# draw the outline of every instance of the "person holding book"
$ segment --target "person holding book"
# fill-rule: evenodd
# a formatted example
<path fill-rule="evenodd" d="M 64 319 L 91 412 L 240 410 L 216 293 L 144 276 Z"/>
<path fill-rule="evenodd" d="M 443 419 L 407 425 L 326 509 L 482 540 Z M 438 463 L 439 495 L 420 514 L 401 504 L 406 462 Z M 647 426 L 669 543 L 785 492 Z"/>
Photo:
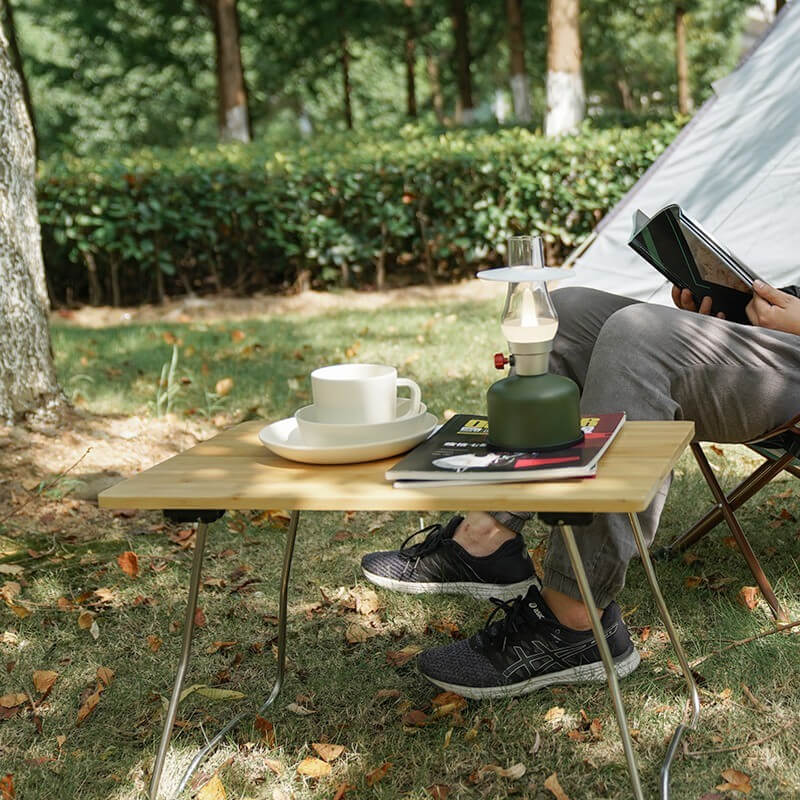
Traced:
<path fill-rule="evenodd" d="M 674 309 L 581 287 L 559 289 L 551 294 L 560 321 L 551 356 L 551 370 L 574 379 L 580 388 L 582 414 L 597 414 L 625 411 L 630 420 L 693 419 L 698 440 L 736 443 L 751 441 L 800 412 L 800 292 L 796 286 L 782 291 L 756 280 L 746 312 L 750 325 L 730 322 L 715 315 L 707 297 L 698 304 L 690 293 L 673 290 Z M 531 513 L 472 512 L 426 528 L 409 537 L 398 550 L 366 554 L 362 560 L 363 575 L 377 585 L 407 593 L 460 593 L 492 599 L 497 607 L 481 630 L 470 638 L 423 652 L 418 658 L 419 671 L 436 685 L 471 698 L 514 696 L 553 684 L 605 679 L 605 673 L 560 533 L 553 530 L 547 551 L 542 582 L 538 581 L 521 533 Z M 578 529 L 576 537 L 619 676 L 628 675 L 640 661 L 615 599 L 624 586 L 626 570 L 636 551 L 626 514 L 597 514 L 588 526 Z M 638 516 L 648 544 L 652 544 L 670 484 L 669 477 L 649 507 Z"/>

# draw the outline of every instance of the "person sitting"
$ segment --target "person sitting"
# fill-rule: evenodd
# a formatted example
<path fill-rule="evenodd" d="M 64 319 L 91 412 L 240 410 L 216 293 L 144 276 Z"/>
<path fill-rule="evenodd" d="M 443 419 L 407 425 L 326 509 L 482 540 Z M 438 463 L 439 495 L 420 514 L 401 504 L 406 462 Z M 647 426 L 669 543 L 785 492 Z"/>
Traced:
<path fill-rule="evenodd" d="M 560 321 L 550 362 L 551 370 L 574 379 L 580 390 L 583 415 L 625 411 L 629 420 L 694 420 L 696 440 L 737 443 L 753 440 L 797 414 L 800 403 L 800 292 L 797 287 L 780 290 L 758 281 L 746 312 L 751 325 L 735 324 L 711 314 L 711 298 L 704 297 L 698 308 L 690 293 L 673 288 L 674 309 L 584 288 L 561 288 L 551 295 Z M 496 606 L 483 629 L 468 639 L 425 651 L 418 656 L 419 671 L 435 685 L 471 698 L 514 696 L 553 684 L 605 680 L 605 672 L 559 530 L 552 531 L 539 583 L 521 533 L 532 513 L 472 512 L 428 527 L 409 537 L 399 550 L 369 553 L 361 561 L 365 578 L 384 588 L 410 593 L 461 593 L 492 599 Z M 596 514 L 589 525 L 576 529 L 576 539 L 619 677 L 628 675 L 640 661 L 615 599 L 624 587 L 627 568 L 636 551 L 627 514 Z M 670 475 L 646 510 L 637 514 L 648 545 L 652 544 L 670 485 Z M 409 543 L 417 534 L 426 534 L 422 542 Z"/>

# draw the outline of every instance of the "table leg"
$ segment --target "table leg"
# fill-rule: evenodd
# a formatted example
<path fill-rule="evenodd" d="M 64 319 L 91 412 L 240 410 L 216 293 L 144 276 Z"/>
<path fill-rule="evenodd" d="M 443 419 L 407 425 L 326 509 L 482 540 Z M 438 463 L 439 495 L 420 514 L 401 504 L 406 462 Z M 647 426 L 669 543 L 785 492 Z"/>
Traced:
<path fill-rule="evenodd" d="M 149 800 L 156 800 L 161 776 L 178 707 L 179 698 L 190 659 L 195 610 L 197 603 L 203 558 L 207 535 L 208 523 L 200 521 L 197 526 L 188 597 L 184 621 L 182 649 L 171 696 L 149 787 Z"/>
<path fill-rule="evenodd" d="M 669 778 L 670 768 L 681 738 L 686 728 L 695 729 L 700 714 L 700 702 L 698 692 L 689 663 L 674 626 L 661 592 L 637 515 L 632 512 L 629 517 L 637 547 L 659 612 L 679 661 L 685 679 L 689 689 L 692 706 L 692 717 L 688 725 L 682 723 L 677 726 L 670 743 L 662 766 L 660 778 L 660 788 L 662 800 L 667 800 L 669 796 Z"/>
<path fill-rule="evenodd" d="M 255 714 L 260 715 L 275 701 L 281 689 L 285 673 L 286 651 L 286 629 L 289 579 L 300 512 L 292 510 L 285 543 L 279 598 L 278 631 L 277 675 L 270 694 Z M 228 733 L 238 725 L 241 720 L 253 714 L 252 710 L 245 710 L 235 716 L 215 735 L 207 743 L 195 756 L 183 775 L 176 792 L 177 797 L 183 791 L 195 770 L 224 737 Z M 151 792 L 151 800 L 155 800 L 155 795 Z"/>
<path fill-rule="evenodd" d="M 634 800 L 644 800 L 638 769 L 621 694 L 619 688 L 615 667 L 591 590 L 571 525 L 561 523 L 560 528 L 571 563 L 584 603 L 587 608 L 593 632 L 606 672 L 608 684 L 612 698 L 629 773 Z"/>

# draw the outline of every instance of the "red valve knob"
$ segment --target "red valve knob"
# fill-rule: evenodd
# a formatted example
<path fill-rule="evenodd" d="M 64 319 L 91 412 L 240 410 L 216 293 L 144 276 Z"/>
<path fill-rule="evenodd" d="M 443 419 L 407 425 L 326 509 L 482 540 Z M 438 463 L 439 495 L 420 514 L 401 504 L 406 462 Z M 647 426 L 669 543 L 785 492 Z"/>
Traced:
<path fill-rule="evenodd" d="M 509 363 L 509 359 L 502 353 L 496 353 L 494 356 L 494 363 L 496 369 L 500 370 L 504 369 L 505 365 Z"/>

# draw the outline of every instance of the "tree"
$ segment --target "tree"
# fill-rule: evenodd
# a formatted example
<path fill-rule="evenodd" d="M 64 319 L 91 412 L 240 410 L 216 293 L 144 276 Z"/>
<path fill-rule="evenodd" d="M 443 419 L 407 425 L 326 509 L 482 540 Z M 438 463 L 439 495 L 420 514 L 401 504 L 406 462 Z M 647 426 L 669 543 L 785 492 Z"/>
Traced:
<path fill-rule="evenodd" d="M 0 419 L 13 421 L 27 414 L 63 402 L 53 365 L 47 316 L 49 305 L 45 284 L 34 182 L 35 166 L 32 128 L 26 112 L 20 80 L 9 57 L 6 37 L 0 30 Z"/>
<path fill-rule="evenodd" d="M 519 122 L 526 124 L 531 122 L 532 116 L 530 100 L 530 88 L 525 66 L 524 33 L 522 11 L 522 0 L 506 0 L 510 55 L 510 82 L 515 116 Z"/>
<path fill-rule="evenodd" d="M 575 131 L 585 116 L 585 99 L 581 68 L 581 49 L 579 24 L 580 0 L 549 0 L 548 12 L 547 97 L 547 111 L 545 123 L 545 135 L 552 136 Z"/>
<path fill-rule="evenodd" d="M 679 113 L 686 115 L 692 111 L 692 101 L 689 83 L 689 68 L 687 52 L 686 31 L 686 8 L 684 2 L 676 2 L 675 11 L 674 23 L 675 31 L 678 107 Z"/>
<path fill-rule="evenodd" d="M 416 101 L 415 78 L 416 47 L 415 38 L 414 11 L 413 12 L 414 0 L 404 0 L 404 6 L 406 10 L 406 18 L 404 44 L 404 50 L 406 70 L 406 80 L 407 116 L 414 118 L 417 116 L 417 106 Z"/>
<path fill-rule="evenodd" d="M 460 122 L 469 123 L 472 119 L 474 112 L 472 93 L 471 66 L 471 59 L 469 43 L 469 20 L 465 0 L 451 0 L 451 17 L 454 37 L 455 55 L 456 82 L 458 87 L 458 100 L 456 114 L 456 120 Z"/>

